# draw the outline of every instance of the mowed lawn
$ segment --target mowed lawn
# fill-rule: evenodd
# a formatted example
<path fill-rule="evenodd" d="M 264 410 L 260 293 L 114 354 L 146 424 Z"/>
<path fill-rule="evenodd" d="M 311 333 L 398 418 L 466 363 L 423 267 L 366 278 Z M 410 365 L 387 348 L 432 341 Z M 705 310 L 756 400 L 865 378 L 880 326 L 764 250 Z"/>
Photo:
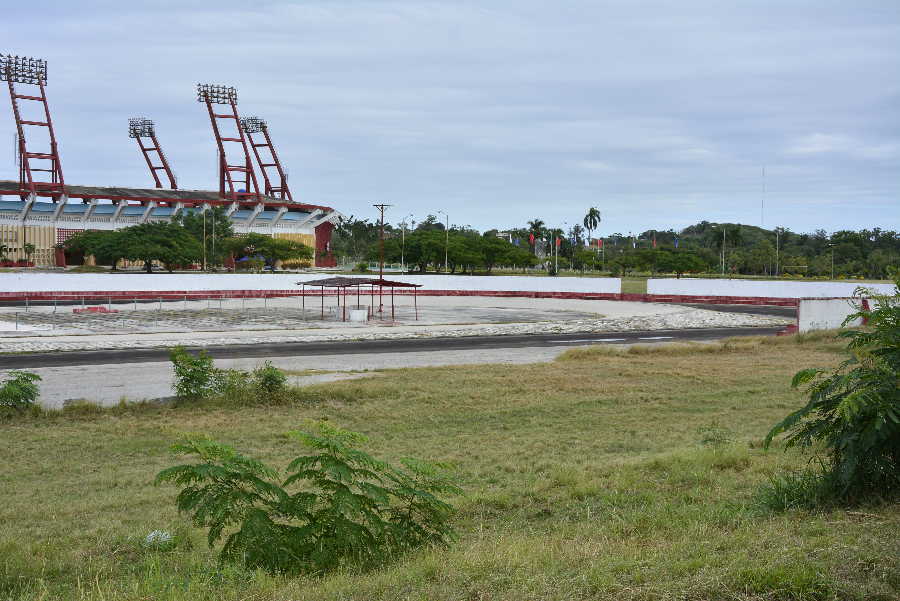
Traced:
<path fill-rule="evenodd" d="M 293 407 L 203 408 L 153 408 L 14 419 L 0 424 L 0 599 L 304 600 L 833 599 L 900 599 L 900 506 L 878 505 L 813 512 L 771 513 L 754 501 L 754 492 L 778 471 L 806 467 L 808 457 L 779 449 L 763 452 L 760 443 L 771 425 L 804 400 L 788 387 L 792 374 L 801 367 L 838 365 L 841 347 L 828 339 L 772 339 L 685 348 L 573 351 L 556 362 L 521 366 L 473 366 L 386 371 L 369 378 L 306 388 L 307 402 Z M 371 436 L 367 450 L 390 461 L 408 455 L 454 463 L 467 496 L 454 499 L 459 539 L 448 549 L 421 550 L 371 572 L 346 572 L 320 577 L 281 578 L 218 563 L 202 532 L 174 510 L 175 488 L 152 486 L 155 472 L 176 462 L 166 448 L 184 432 L 203 432 L 280 468 L 300 450 L 282 435 L 311 419 L 324 419 Z M 155 528 L 175 533 L 179 546 L 168 552 L 146 550 L 140 540 Z"/>

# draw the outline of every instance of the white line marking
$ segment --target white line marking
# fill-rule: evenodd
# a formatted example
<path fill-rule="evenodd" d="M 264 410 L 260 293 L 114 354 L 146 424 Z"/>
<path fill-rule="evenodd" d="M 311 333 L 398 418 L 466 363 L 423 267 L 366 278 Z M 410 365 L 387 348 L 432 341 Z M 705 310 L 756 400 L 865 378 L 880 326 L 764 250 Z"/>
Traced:
<path fill-rule="evenodd" d="M 552 340 L 547 342 L 556 343 L 569 343 L 592 342 L 611 342 L 624 341 L 628 339 L 622 338 L 612 338 L 610 339 L 586 339 L 564 340 Z"/>
<path fill-rule="evenodd" d="M 658 336 L 656 337 L 642 337 L 638 339 L 641 340 L 658 340 L 667 339 L 671 339 L 674 337 L 668 336 Z"/>

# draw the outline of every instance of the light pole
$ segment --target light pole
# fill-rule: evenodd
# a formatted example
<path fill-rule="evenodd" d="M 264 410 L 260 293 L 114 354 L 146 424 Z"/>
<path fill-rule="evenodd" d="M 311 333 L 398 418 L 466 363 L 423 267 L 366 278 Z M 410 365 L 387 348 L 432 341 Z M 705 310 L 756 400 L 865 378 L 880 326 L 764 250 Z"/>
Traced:
<path fill-rule="evenodd" d="M 202 268 L 205 273 L 207 270 L 207 247 L 206 224 L 206 213 L 204 209 L 203 214 L 203 257 Z"/>
<path fill-rule="evenodd" d="M 444 215 L 446 219 L 445 234 L 445 273 L 449 271 L 448 264 L 448 258 L 449 236 L 449 215 L 443 211 L 439 209 L 438 213 Z"/>
<path fill-rule="evenodd" d="M 830 248 L 831 254 L 831 278 L 833 281 L 834 277 L 834 244 L 832 243 L 828 243 L 828 247 Z"/>
<path fill-rule="evenodd" d="M 775 272 L 775 276 L 778 277 L 779 273 L 779 254 L 780 238 L 781 228 L 777 227 L 775 228 L 776 238 L 776 253 Z"/>
<path fill-rule="evenodd" d="M 411 217 L 414 215 L 410 214 L 405 216 L 401 222 L 401 228 L 402 226 L 401 235 L 401 268 L 405 274 L 406 271 L 405 262 L 405 232 L 407 225 L 406 219 Z"/>
<path fill-rule="evenodd" d="M 724 278 L 725 272 L 725 257 L 726 235 L 726 227 L 723 223 L 722 227 L 723 241 L 722 246 L 721 267 L 722 271 L 721 272 Z"/>

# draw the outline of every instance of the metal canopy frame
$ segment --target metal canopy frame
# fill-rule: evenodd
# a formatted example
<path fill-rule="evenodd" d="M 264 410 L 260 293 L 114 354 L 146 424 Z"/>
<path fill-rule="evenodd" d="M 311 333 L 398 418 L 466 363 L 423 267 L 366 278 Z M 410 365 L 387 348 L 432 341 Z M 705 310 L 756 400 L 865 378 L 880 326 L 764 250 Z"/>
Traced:
<path fill-rule="evenodd" d="M 155 123 L 150 119 L 139 117 L 129 119 L 129 137 L 135 138 L 155 182 L 155 188 L 164 188 L 157 171 L 163 171 L 168 179 L 171 189 L 178 189 L 175 177 L 164 154 L 155 134 Z M 151 146 L 145 146 L 143 139 L 150 138 Z M 155 151 L 156 161 L 161 164 L 155 165 L 152 155 Z"/>
<path fill-rule="evenodd" d="M 296 282 L 302 286 L 303 308 L 305 314 L 305 286 L 311 286 L 320 288 L 321 310 L 321 318 L 324 319 L 324 301 L 326 288 L 335 288 L 339 307 L 341 305 L 340 298 L 343 293 L 344 298 L 342 320 L 346 322 L 346 297 L 348 288 L 357 287 L 357 307 L 361 307 L 360 300 L 362 286 L 370 286 L 370 310 L 374 310 L 374 300 L 376 287 L 379 291 L 379 297 L 384 287 L 389 287 L 391 292 L 391 320 L 395 320 L 394 288 L 411 288 L 413 293 L 415 320 L 418 321 L 417 294 L 417 289 L 423 285 L 405 282 L 386 280 L 382 278 L 357 278 L 342 276 L 336 276 L 317 280 Z"/>

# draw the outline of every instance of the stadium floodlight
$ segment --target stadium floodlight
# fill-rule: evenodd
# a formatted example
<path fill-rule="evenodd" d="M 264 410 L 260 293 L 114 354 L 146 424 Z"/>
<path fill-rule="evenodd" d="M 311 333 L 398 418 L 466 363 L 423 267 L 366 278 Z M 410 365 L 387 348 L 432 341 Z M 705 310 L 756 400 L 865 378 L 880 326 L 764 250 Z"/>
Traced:
<path fill-rule="evenodd" d="M 247 133 L 259 133 L 264 131 L 267 127 L 266 121 L 258 117 L 254 116 L 242 119 L 241 120 L 241 128 Z"/>
<path fill-rule="evenodd" d="M 155 129 L 154 122 L 150 119 L 140 117 L 135 118 L 129 118 L 129 138 L 152 137 L 155 135 Z"/>
<path fill-rule="evenodd" d="M 237 101 L 237 93 L 234 87 L 212 84 L 197 84 L 197 98 L 199 102 L 209 102 L 219 104 L 235 104 Z"/>
<path fill-rule="evenodd" d="M 0 55 L 0 81 L 11 81 L 16 83 L 31 84 L 47 83 L 47 64 L 46 60 L 28 57 L 24 57 L 9 55 Z"/>

